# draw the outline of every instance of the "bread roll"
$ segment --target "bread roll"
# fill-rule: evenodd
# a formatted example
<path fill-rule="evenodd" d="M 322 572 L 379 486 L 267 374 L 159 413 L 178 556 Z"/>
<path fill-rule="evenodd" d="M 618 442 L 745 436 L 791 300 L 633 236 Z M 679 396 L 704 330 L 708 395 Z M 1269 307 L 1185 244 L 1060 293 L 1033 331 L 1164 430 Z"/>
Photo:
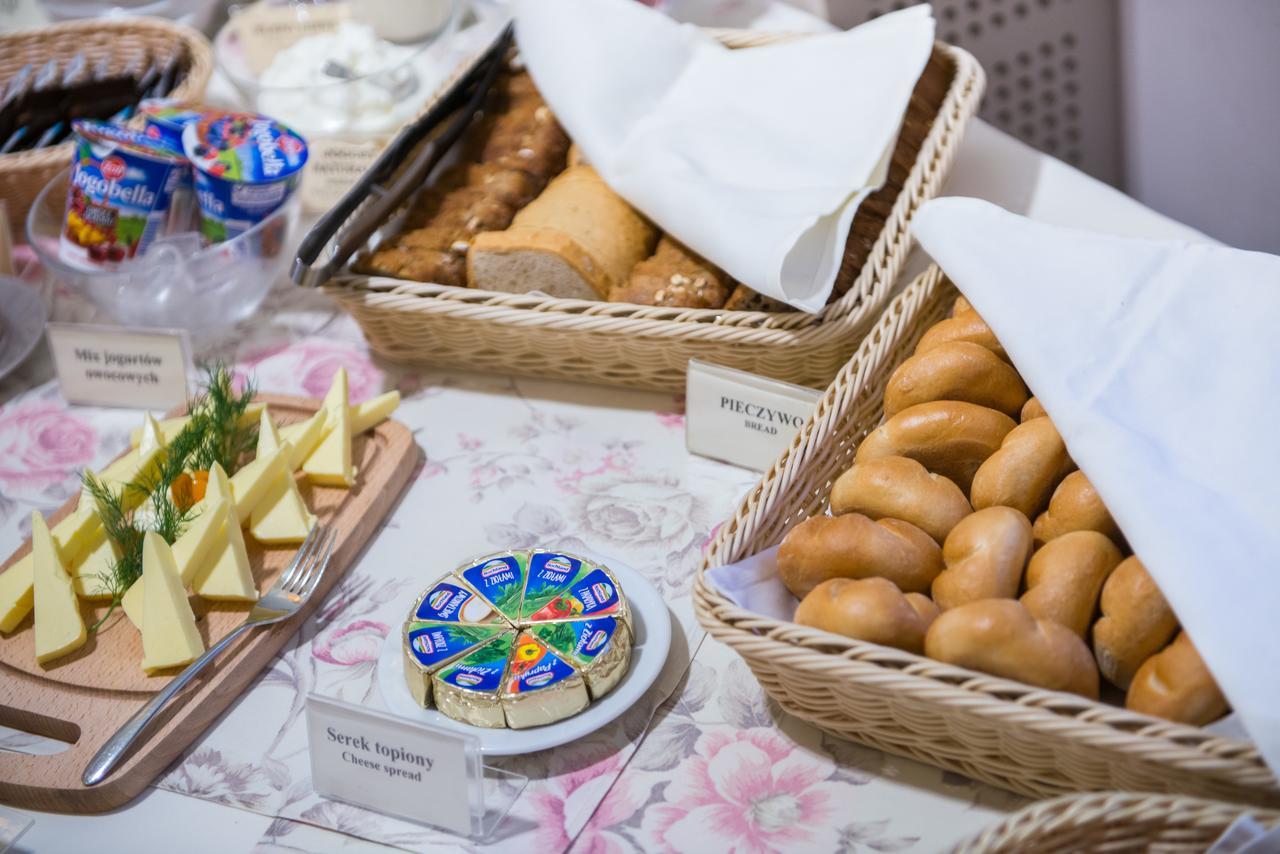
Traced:
<path fill-rule="evenodd" d="M 646 305 L 700 308 L 721 308 L 735 284 L 727 274 L 669 236 L 665 235 L 660 239 L 653 255 L 637 264 L 625 282 L 611 289 L 608 296 L 609 301 Z"/>
<path fill-rule="evenodd" d="M 1032 518 L 1045 509 L 1055 488 L 1075 466 L 1059 433 L 1047 416 L 1020 424 L 1005 436 L 999 449 L 984 461 L 974 476 L 970 497 L 975 509 L 1000 505 L 1012 507 Z"/>
<path fill-rule="evenodd" d="M 1126 709 L 1189 725 L 1202 726 L 1212 722 L 1227 712 L 1228 704 L 1215 680 L 1185 632 L 1181 632 L 1168 647 L 1147 659 L 1137 671 L 1126 697 Z"/>
<path fill-rule="evenodd" d="M 886 577 L 905 592 L 927 592 L 934 577 L 942 570 L 941 549 L 928 534 L 911 524 L 897 519 L 872 520 L 860 514 L 848 514 L 840 516 L 818 516 L 805 520 L 790 531 L 784 539 L 777 554 L 777 564 L 780 576 L 786 587 L 799 598 L 803 598 L 820 583 L 832 578 Z"/>
<path fill-rule="evenodd" d="M 1095 656 L 1103 676 L 1118 687 L 1127 689 L 1141 664 L 1169 643 L 1177 629 L 1177 619 L 1162 593 L 1137 557 L 1129 557 L 1121 562 L 1111 574 L 1102 588 L 1100 603 L 1102 616 L 1093 627 L 1093 644 Z"/>
<path fill-rule="evenodd" d="M 1009 417 L 993 409 L 962 401 L 935 401 L 914 405 L 897 413 L 867 436 L 857 450 L 856 459 L 859 463 L 887 456 L 905 456 L 916 460 L 930 470 L 950 479 L 967 494 L 978 467 L 999 448 L 1002 440 L 1016 425 Z"/>
<path fill-rule="evenodd" d="M 939 608 L 947 610 L 978 600 L 997 598 L 1013 598 L 1017 596 L 1024 569 L 1032 552 L 1032 537 L 1030 523 L 1023 514 L 1009 507 L 992 507 L 975 512 L 958 523 L 947 537 L 943 547 L 944 571 L 935 578 L 932 585 L 932 595 Z"/>
<path fill-rule="evenodd" d="M 890 416 L 912 405 L 939 400 L 959 400 L 990 407 L 1013 417 L 1017 417 L 1029 393 L 1017 371 L 985 347 L 967 341 L 956 341 L 942 344 L 926 352 L 912 356 L 900 364 L 889 379 L 884 396 L 884 415 Z"/>
<path fill-rule="evenodd" d="M 1002 359 L 1008 360 L 1008 355 L 986 322 L 975 312 L 970 311 L 941 321 L 925 332 L 915 350 L 915 354 L 921 354 L 951 341 L 964 341 L 980 345 L 990 350 Z"/>
<path fill-rule="evenodd" d="M 1026 571 L 1026 591 L 1020 600 L 1036 618 L 1056 621 L 1084 638 L 1092 621 L 1102 587 L 1123 556 L 1107 537 L 1092 531 L 1077 531 L 1052 540 L 1033 554 Z"/>
<path fill-rule="evenodd" d="M 923 652 L 925 632 L 939 612 L 937 606 L 925 595 L 918 593 L 903 594 L 896 585 L 884 578 L 875 577 L 862 579 L 832 578 L 820 584 L 804 597 L 795 614 L 795 622 L 856 639 L 893 647 L 919 654 Z"/>
<path fill-rule="evenodd" d="M 1047 416 L 1047 413 L 1037 398 L 1033 396 L 1027 400 L 1022 409 L 1020 415 L 1020 421 L 1026 422 L 1036 418 Z"/>
<path fill-rule="evenodd" d="M 939 543 L 943 542 L 954 525 L 972 512 L 968 500 L 956 485 L 941 475 L 930 473 L 918 462 L 907 457 L 889 456 L 857 463 L 836 480 L 831 491 L 830 503 L 833 514 L 860 513 L 874 519 L 887 517 L 905 520 L 925 531 Z"/>
<path fill-rule="evenodd" d="M 1054 491 L 1046 510 L 1035 519 L 1034 532 L 1037 543 L 1043 543 L 1069 532 L 1080 530 L 1092 530 L 1104 534 L 1119 545 L 1123 545 L 1123 537 L 1117 525 L 1089 480 L 1083 472 L 1077 470 L 1067 475 Z"/>
<path fill-rule="evenodd" d="M 1083 641 L 1069 630 L 1055 622 L 1036 618 L 1016 599 L 988 599 L 968 603 L 944 612 L 932 623 L 925 640 L 925 655 L 940 661 L 1052 690 L 1073 692 L 1095 700 L 1098 695 L 1098 675 L 1092 656 Z"/>
<path fill-rule="evenodd" d="M 951 316 L 954 317 L 975 311 L 972 306 L 966 298 L 962 295 L 958 295 L 954 301 L 952 307 Z"/>
<path fill-rule="evenodd" d="M 633 267 L 651 254 L 658 237 L 654 226 L 608 187 L 591 166 L 579 165 L 566 170 L 550 182 L 540 195 L 515 215 L 510 228 L 476 235 L 467 256 L 468 282 L 476 289 L 522 293 L 536 289 L 560 298 L 604 299 L 612 288 L 626 281 Z"/>

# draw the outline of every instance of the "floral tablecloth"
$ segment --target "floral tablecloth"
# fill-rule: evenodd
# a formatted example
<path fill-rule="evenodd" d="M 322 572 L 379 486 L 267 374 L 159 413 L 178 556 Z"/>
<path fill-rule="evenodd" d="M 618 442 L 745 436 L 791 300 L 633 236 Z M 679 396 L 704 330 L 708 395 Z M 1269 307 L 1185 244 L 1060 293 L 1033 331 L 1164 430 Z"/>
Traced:
<path fill-rule="evenodd" d="M 354 401 L 397 387 L 404 397 L 396 417 L 411 426 L 426 455 L 402 499 L 358 563 L 256 683 L 155 785 L 163 789 L 276 818 L 259 845 L 264 850 L 325 850 L 378 843 L 415 850 L 489 847 L 525 851 L 612 851 L 927 850 L 989 820 L 988 811 L 1013 806 L 1014 799 L 935 770 L 830 739 L 773 708 L 743 663 L 727 649 L 704 638 L 691 611 L 690 584 L 710 536 L 758 476 L 686 454 L 681 400 L 667 395 L 449 370 L 406 370 L 374 360 L 356 325 L 322 297 L 282 284 L 254 320 L 223 340 L 204 343 L 200 355 L 224 360 L 263 391 L 321 397 L 339 365 L 347 368 Z M 487 846 L 316 797 L 311 788 L 302 711 L 308 692 L 382 708 L 375 670 L 381 646 L 418 588 L 460 557 L 488 549 L 536 545 L 592 549 L 635 566 L 659 588 L 679 626 L 668 665 L 650 693 L 615 723 L 568 747 L 491 763 L 528 775 L 530 784 Z M 52 511 L 78 490 L 78 469 L 103 465 L 123 449 L 138 412 L 67 406 L 48 376 L 47 360 L 39 355 L 0 388 L 0 548 L 13 549 L 28 534 L 30 510 Z M 23 736 L 9 733 L 0 746 L 21 747 Z M 60 296 L 54 309 L 61 314 L 75 308 Z"/>

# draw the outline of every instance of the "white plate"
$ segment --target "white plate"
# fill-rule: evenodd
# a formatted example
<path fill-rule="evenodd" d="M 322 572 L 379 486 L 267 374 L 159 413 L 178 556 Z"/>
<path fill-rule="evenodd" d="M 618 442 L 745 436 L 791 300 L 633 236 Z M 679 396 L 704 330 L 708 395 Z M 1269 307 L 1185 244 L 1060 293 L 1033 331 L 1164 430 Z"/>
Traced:
<path fill-rule="evenodd" d="M 402 717 L 478 737 L 482 754 L 496 756 L 524 754 L 559 746 L 580 738 L 611 722 L 637 702 L 657 678 L 665 663 L 671 643 L 671 616 L 657 589 L 639 572 L 619 562 L 579 549 L 577 553 L 597 561 L 613 572 L 629 602 L 635 638 L 628 672 L 609 694 L 579 714 L 554 724 L 523 730 L 480 728 L 456 721 L 433 709 L 422 709 L 413 699 L 404 680 L 400 624 L 387 634 L 378 662 L 377 678 L 381 695 L 389 711 Z"/>

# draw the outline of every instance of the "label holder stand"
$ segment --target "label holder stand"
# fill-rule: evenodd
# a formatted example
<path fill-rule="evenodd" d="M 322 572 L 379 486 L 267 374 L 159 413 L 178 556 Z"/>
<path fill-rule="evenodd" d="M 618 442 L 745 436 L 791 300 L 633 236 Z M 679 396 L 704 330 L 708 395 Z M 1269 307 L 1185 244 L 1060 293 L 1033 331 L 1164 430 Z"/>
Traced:
<path fill-rule="evenodd" d="M 312 764 L 312 780 L 315 793 L 322 799 L 341 802 L 400 820 L 464 837 L 474 842 L 485 842 L 491 839 L 528 784 L 529 778 L 523 774 L 483 763 L 479 737 L 440 728 L 381 711 L 369 709 L 312 693 L 306 699 L 306 716 Z M 462 752 L 469 829 L 435 822 L 428 817 L 385 807 L 339 788 L 332 788 L 325 774 L 316 774 L 318 716 L 322 713 L 327 716 L 338 714 L 381 731 L 392 730 Z M 455 776 L 446 781 L 450 788 L 460 784 Z M 352 790 L 363 792 L 363 787 L 353 786 Z"/>

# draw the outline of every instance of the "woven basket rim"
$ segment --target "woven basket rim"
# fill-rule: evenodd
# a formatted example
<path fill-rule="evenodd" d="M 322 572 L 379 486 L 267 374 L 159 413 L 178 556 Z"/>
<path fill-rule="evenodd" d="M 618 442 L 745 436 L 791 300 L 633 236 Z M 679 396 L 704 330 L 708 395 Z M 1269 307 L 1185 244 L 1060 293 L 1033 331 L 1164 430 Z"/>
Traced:
<path fill-rule="evenodd" d="M 1036 850 L 1035 846 L 1053 841 L 1081 828 L 1100 825 L 1113 827 L 1135 825 L 1195 827 L 1210 833 L 1220 833 L 1240 817 L 1247 815 L 1266 827 L 1280 826 L 1280 811 L 1193 796 L 1135 792 L 1107 792 L 1066 795 L 1037 802 L 1009 815 L 957 844 L 952 850 L 969 854 L 985 851 L 1014 850 Z"/>
<path fill-rule="evenodd" d="M 894 299 L 816 406 L 814 415 L 718 532 L 697 572 L 693 591 L 696 616 L 706 630 L 733 648 L 831 678 L 871 678 L 899 693 L 943 705 L 968 714 L 1015 723 L 1039 732 L 1061 734 L 1066 730 L 1085 743 L 1265 790 L 1273 796 L 1280 794 L 1280 785 L 1250 741 L 1215 735 L 1202 728 L 1178 724 L 1067 693 L 1046 690 L 943 663 L 914 654 L 813 629 L 746 611 L 733 603 L 706 578 L 707 569 L 743 559 L 763 549 L 747 545 L 762 505 L 785 495 L 815 449 L 827 440 L 842 411 L 842 403 L 855 393 L 854 378 L 858 366 L 876 362 L 875 347 L 886 336 L 897 336 L 907 303 L 948 285 L 941 270 L 933 264 Z M 735 551 L 730 544 L 735 538 L 740 544 Z"/>
<path fill-rule="evenodd" d="M 200 32 L 184 24 L 152 16 L 133 16 L 124 18 L 88 19 L 68 21 L 46 26 L 27 28 L 0 33 L 0 50 L 14 42 L 52 41 L 71 33 L 85 31 L 94 33 L 142 31 L 169 36 L 177 43 L 185 44 L 191 57 L 191 66 L 182 80 L 169 97 L 188 99 L 203 92 L 213 71 L 212 48 L 207 38 Z M 0 156 L 0 171 L 26 171 L 68 161 L 74 148 L 74 142 L 66 141 L 46 148 L 21 151 Z"/>
<path fill-rule="evenodd" d="M 323 291 L 344 302 L 379 308 L 455 313 L 457 306 L 492 308 L 484 317 L 492 323 L 518 325 L 557 325 L 552 322 L 528 319 L 527 314 L 562 315 L 575 327 L 583 315 L 597 315 L 620 321 L 632 320 L 648 324 L 650 333 L 655 331 L 653 324 L 664 324 L 683 330 L 696 326 L 742 329 L 815 331 L 848 318 L 855 325 L 863 320 L 860 310 L 872 294 L 881 269 L 899 241 L 911 241 L 903 225 L 914 210 L 919 188 L 931 179 L 930 170 L 919 168 L 934 161 L 947 146 L 955 148 L 958 129 L 975 110 L 986 78 L 977 60 L 964 49 L 937 41 L 932 48 L 951 64 L 951 81 L 917 155 L 915 161 L 872 248 L 847 292 L 815 314 L 796 311 L 772 312 L 659 307 L 495 292 L 361 274 L 345 268 L 322 287 Z M 790 41 L 810 34 L 711 29 L 704 31 L 731 47 L 744 48 Z M 633 326 L 606 324 L 606 331 L 646 334 Z"/>

